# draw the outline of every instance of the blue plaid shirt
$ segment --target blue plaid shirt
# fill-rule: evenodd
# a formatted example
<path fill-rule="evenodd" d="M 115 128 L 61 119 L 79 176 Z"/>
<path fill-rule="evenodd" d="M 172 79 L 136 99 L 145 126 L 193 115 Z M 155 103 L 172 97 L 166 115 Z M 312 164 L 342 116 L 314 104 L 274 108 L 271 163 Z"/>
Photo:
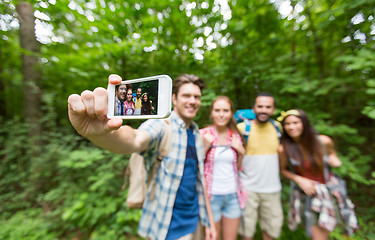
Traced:
<path fill-rule="evenodd" d="M 171 220 L 173 208 L 176 196 L 183 174 L 185 162 L 187 146 L 187 133 L 185 123 L 176 113 L 172 112 L 170 119 L 172 130 L 172 144 L 168 156 L 164 158 L 155 176 L 156 185 L 155 188 L 155 196 L 153 200 L 149 199 L 150 191 L 148 191 L 144 205 L 141 218 L 139 223 L 138 232 L 140 236 L 150 239 L 163 240 L 166 238 Z M 195 136 L 195 142 L 198 161 L 198 180 L 196 185 L 196 189 L 198 194 L 199 210 L 200 219 L 203 225 L 208 225 L 208 220 L 206 206 L 203 193 L 204 179 L 204 159 L 205 155 L 203 147 L 203 142 L 198 130 L 198 126 L 193 122 L 193 133 Z M 142 153 L 144 157 L 146 168 L 150 168 L 155 160 L 157 155 L 157 151 L 165 129 L 165 121 L 159 120 L 149 120 L 143 123 L 139 128 L 146 131 L 150 134 L 151 140 L 148 149 Z"/>
<path fill-rule="evenodd" d="M 122 104 L 121 102 L 116 96 L 115 99 L 115 116 L 121 115 L 125 115 L 125 110 L 123 102 Z"/>

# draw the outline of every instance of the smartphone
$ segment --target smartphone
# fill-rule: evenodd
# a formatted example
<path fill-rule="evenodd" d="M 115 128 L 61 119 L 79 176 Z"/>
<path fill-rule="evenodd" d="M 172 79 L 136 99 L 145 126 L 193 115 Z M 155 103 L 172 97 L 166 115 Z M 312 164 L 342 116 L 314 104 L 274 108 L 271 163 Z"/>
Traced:
<path fill-rule="evenodd" d="M 172 79 L 167 75 L 159 75 L 150 77 L 122 81 L 120 84 L 116 85 L 109 84 L 107 89 L 108 93 L 108 102 L 107 117 L 110 118 L 135 119 L 166 118 L 171 114 Z"/>

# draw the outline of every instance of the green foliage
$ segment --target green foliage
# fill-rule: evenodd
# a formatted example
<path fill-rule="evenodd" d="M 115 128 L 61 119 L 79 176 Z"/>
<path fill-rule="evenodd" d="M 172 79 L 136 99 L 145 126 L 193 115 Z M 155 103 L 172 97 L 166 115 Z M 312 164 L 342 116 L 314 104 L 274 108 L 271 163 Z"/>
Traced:
<path fill-rule="evenodd" d="M 12 212 L 32 206 L 29 201 L 22 201 L 30 195 L 31 190 L 26 188 L 30 173 L 30 163 L 28 159 L 30 153 L 29 140 L 26 135 L 27 131 L 26 125 L 15 121 L 1 121 L 0 133 L 0 144 L 1 142 L 0 154 L 2 158 L 0 172 L 1 177 L 0 180 L 0 201 L 3 203 L 7 202 L 7 204 L 1 204 L 0 208 L 1 215 L 7 217 L 13 214 Z"/>
<path fill-rule="evenodd" d="M 32 208 L 26 210 L 20 211 L 16 213 L 11 217 L 7 219 L 1 219 L 0 222 L 1 226 L 0 231 L 0 239 L 17 240 L 21 239 L 38 240 L 53 240 L 58 239 L 59 232 L 55 231 L 55 232 L 50 231 L 52 226 L 51 222 L 43 218 L 43 209 Z"/>
<path fill-rule="evenodd" d="M 374 14 L 375 2 L 366 0 L 312 1 L 290 1 L 292 11 L 287 16 L 280 13 L 278 7 L 280 1 L 246 0 L 228 1 L 228 5 L 211 0 L 202 2 L 162 0 L 156 1 L 85 1 L 81 0 L 33 1 L 38 21 L 49 27 L 53 36 L 44 38 L 38 37 L 41 42 L 40 68 L 42 75 L 42 117 L 39 123 L 43 130 L 42 136 L 27 136 L 31 126 L 25 125 L 23 96 L 31 90 L 23 86 L 23 68 L 15 8 L 19 1 L 0 1 L 0 111 L 0 219 L 1 223 L 0 238 L 15 239 L 22 234 L 30 239 L 71 239 L 78 236 L 88 239 L 115 239 L 130 238 L 135 235 L 140 211 L 128 209 L 124 204 L 126 192 L 121 190 L 123 171 L 127 164 L 127 156 L 115 155 L 99 149 L 80 137 L 72 130 L 67 117 L 67 98 L 71 94 L 106 86 L 108 74 L 117 73 L 125 79 L 137 78 L 166 73 L 174 78 L 183 73 L 194 73 L 206 80 L 207 89 L 203 93 L 201 109 L 196 119 L 201 127 L 209 124 L 209 107 L 216 96 L 223 94 L 232 98 L 236 109 L 250 108 L 256 94 L 263 90 L 275 94 L 278 111 L 297 107 L 305 110 L 319 133 L 326 134 L 333 138 L 343 165 L 334 171 L 347 180 L 350 195 L 355 203 L 361 228 L 351 239 L 374 239 L 374 197 L 371 190 L 375 183 L 375 167 L 373 163 L 375 143 L 375 91 Z M 285 225 L 280 239 L 305 239 L 303 228 L 291 233 Z M 332 239 L 343 239 L 342 232 L 338 230 L 332 233 Z M 284 213 L 286 213 L 288 194 L 283 192 Z M 130 126 L 137 127 L 142 121 L 129 121 Z M 42 144 L 35 145 L 36 140 Z"/>
<path fill-rule="evenodd" d="M 349 177 L 351 180 L 351 185 L 363 184 L 368 185 L 375 185 L 375 180 L 374 176 L 370 175 L 371 169 L 371 165 L 372 157 L 367 155 L 363 155 L 358 148 L 354 147 L 349 147 L 348 151 L 346 156 L 340 156 L 341 161 L 342 159 L 343 165 L 338 168 L 335 171 L 341 175 Z M 362 173 L 366 173 L 365 175 Z"/>
<path fill-rule="evenodd" d="M 118 237 L 125 233 L 135 234 L 138 220 L 140 216 L 139 211 L 130 210 L 125 207 L 125 196 L 121 189 L 124 170 L 127 164 L 127 159 L 120 155 L 114 155 L 96 148 L 90 147 L 73 151 L 64 159 L 59 162 L 59 186 L 44 196 L 48 197 L 41 200 L 51 204 L 57 201 L 61 201 L 61 189 L 64 189 L 64 202 L 62 206 L 55 209 L 54 214 L 61 215 L 61 220 L 68 229 L 74 229 L 86 232 L 93 236 L 108 231 Z"/>
<path fill-rule="evenodd" d="M 213 90 L 211 89 L 204 89 L 202 94 L 201 103 L 201 107 L 199 112 L 195 120 L 199 125 L 201 128 L 212 123 L 209 121 L 208 120 L 210 113 L 210 107 L 212 102 L 217 96 Z"/>
<path fill-rule="evenodd" d="M 24 229 L 33 233 L 45 221 L 51 223 L 43 231 L 53 234 L 75 231 L 97 234 L 101 232 L 106 232 L 111 228 L 117 238 L 126 233 L 135 234 L 140 214 L 140 210 L 130 210 L 125 207 L 125 194 L 121 189 L 124 170 L 127 164 L 127 157 L 111 154 L 90 145 L 75 135 L 65 135 L 59 132 L 49 132 L 48 136 L 44 136 L 48 141 L 41 151 L 38 159 L 31 167 L 28 161 L 30 157 L 27 150 L 29 145 L 28 140 L 24 134 L 27 128 L 21 124 L 10 121 L 2 123 L 2 151 L 3 161 L 1 184 L 1 219 L 5 220 L 21 209 L 28 209 L 37 205 L 42 206 L 46 216 L 39 214 L 40 222 L 30 225 L 30 229 Z M 13 216 L 9 221 L 10 226 L 19 219 Z M 79 145 L 79 149 L 73 150 Z"/>

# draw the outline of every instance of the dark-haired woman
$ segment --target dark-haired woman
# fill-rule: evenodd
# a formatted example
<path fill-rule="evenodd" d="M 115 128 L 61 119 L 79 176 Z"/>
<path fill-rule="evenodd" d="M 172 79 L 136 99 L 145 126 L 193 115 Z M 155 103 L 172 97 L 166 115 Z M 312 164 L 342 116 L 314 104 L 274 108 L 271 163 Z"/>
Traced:
<path fill-rule="evenodd" d="M 153 110 L 154 110 L 154 107 L 152 106 L 152 102 L 149 98 L 147 93 L 144 93 L 142 96 L 142 101 L 141 114 L 144 115 L 151 115 Z"/>
<path fill-rule="evenodd" d="M 291 196 L 290 208 L 288 218 L 288 224 L 291 229 L 295 229 L 300 222 L 303 215 L 306 228 L 307 236 L 311 235 L 312 239 L 328 239 L 329 232 L 333 230 L 340 218 L 335 200 L 326 187 L 327 175 L 324 171 L 325 167 L 325 162 L 331 167 L 337 167 L 342 164 L 334 149 L 334 145 L 331 139 L 327 136 L 317 134 L 304 111 L 297 109 L 293 109 L 282 113 L 278 120 L 282 123 L 284 130 L 281 144 L 279 148 L 280 171 L 283 176 L 293 181 L 298 187 L 293 190 Z"/>
<path fill-rule="evenodd" d="M 211 106 L 211 111 L 210 115 L 213 122 L 211 126 L 201 129 L 200 132 L 203 136 L 206 152 L 204 171 L 208 196 L 210 200 L 216 230 L 220 240 L 220 236 L 225 240 L 236 240 L 237 232 L 241 214 L 241 209 L 245 208 L 246 200 L 246 194 L 238 176 L 238 168 L 241 164 L 241 159 L 245 152 L 241 137 L 237 129 L 233 116 L 233 105 L 230 99 L 225 96 L 219 96 L 213 102 Z"/>

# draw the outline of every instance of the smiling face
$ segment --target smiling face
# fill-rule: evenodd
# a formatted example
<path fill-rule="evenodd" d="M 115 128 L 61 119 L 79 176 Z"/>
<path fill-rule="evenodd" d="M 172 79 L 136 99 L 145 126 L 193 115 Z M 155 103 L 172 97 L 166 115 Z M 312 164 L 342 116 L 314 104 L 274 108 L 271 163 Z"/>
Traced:
<path fill-rule="evenodd" d="M 211 117 L 215 126 L 219 128 L 223 127 L 227 127 L 232 116 L 231 106 L 230 105 L 227 101 L 223 99 L 218 99 L 220 100 L 215 101 L 212 108 L 211 113 Z"/>
<path fill-rule="evenodd" d="M 181 119 L 188 125 L 190 125 L 193 120 L 193 119 L 197 114 L 199 110 L 201 103 L 201 92 L 200 88 L 196 85 L 192 83 L 188 83 L 181 85 L 177 94 L 172 94 L 172 99 L 174 107 L 174 110 Z"/>
<path fill-rule="evenodd" d="M 142 92 L 141 88 L 138 88 L 136 94 L 137 94 L 137 98 L 140 98 L 142 93 Z"/>
<path fill-rule="evenodd" d="M 132 101 L 132 95 L 133 97 L 132 93 L 132 89 L 128 89 L 127 92 L 126 98 L 128 102 Z"/>
<path fill-rule="evenodd" d="M 143 96 L 143 101 L 146 102 L 148 98 L 148 96 L 149 95 L 145 94 Z"/>
<path fill-rule="evenodd" d="M 116 93 L 117 98 L 122 102 L 125 100 L 126 94 L 126 90 L 127 90 L 125 85 L 120 85 L 117 90 Z"/>
<path fill-rule="evenodd" d="M 298 117 L 294 115 L 290 115 L 285 118 L 283 127 L 285 132 L 294 140 L 299 140 L 303 132 L 303 125 L 302 120 Z"/>
<path fill-rule="evenodd" d="M 265 123 L 269 121 L 275 110 L 273 97 L 267 96 L 258 96 L 255 101 L 253 108 L 253 110 L 256 115 L 256 120 L 260 123 Z"/>

